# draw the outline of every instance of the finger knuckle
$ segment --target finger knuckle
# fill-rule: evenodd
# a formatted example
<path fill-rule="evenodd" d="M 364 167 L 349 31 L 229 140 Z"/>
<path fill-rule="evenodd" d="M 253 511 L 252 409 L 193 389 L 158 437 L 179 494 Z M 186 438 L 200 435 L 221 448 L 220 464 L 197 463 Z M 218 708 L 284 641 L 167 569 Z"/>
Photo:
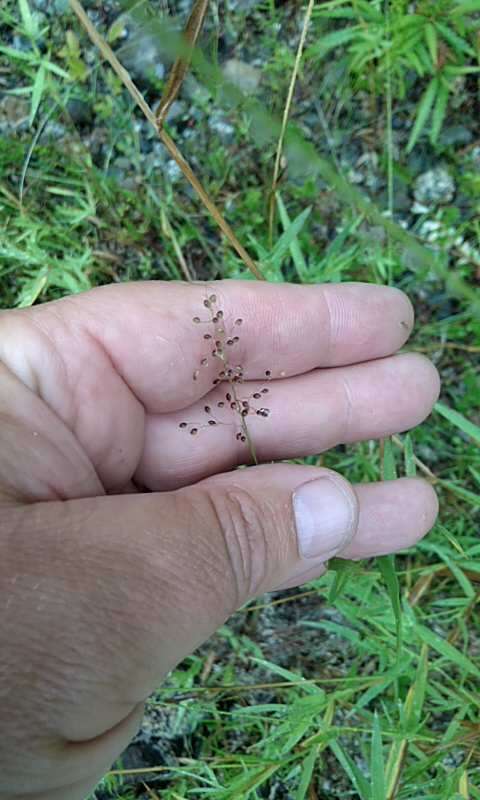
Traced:
<path fill-rule="evenodd" d="M 232 580 L 235 592 L 235 603 L 237 607 L 248 598 L 258 593 L 264 581 L 268 559 L 268 537 L 266 516 L 257 499 L 248 491 L 238 488 L 233 488 L 219 494 L 211 494 L 210 501 L 222 538 L 228 574 Z"/>

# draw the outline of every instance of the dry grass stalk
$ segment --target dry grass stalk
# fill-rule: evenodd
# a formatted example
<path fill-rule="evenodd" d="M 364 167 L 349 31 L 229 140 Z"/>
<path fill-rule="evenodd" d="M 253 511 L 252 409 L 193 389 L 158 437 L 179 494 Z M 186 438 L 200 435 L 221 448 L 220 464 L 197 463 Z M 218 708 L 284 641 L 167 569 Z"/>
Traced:
<path fill-rule="evenodd" d="M 195 45 L 202 27 L 209 4 L 209 0 L 196 0 L 186 24 L 183 34 L 186 43 L 189 47 L 187 51 L 187 55 L 182 55 L 176 59 L 171 71 L 162 96 L 157 114 L 157 123 L 161 127 L 165 120 L 169 109 L 176 98 L 190 66 L 193 53 L 193 48 Z"/>
<path fill-rule="evenodd" d="M 238 240 L 232 229 L 213 202 L 171 138 L 158 123 L 156 116 L 132 80 L 129 73 L 121 64 L 107 43 L 91 22 L 79 0 L 70 0 L 71 7 L 92 41 L 98 48 L 123 83 L 134 100 L 153 127 L 172 158 L 177 164 L 186 178 L 194 189 L 207 209 L 234 249 L 247 267 L 258 280 L 265 280 L 263 274 L 243 246 Z"/>
<path fill-rule="evenodd" d="M 278 141 L 271 188 L 269 200 L 269 234 L 270 244 L 273 240 L 273 230 L 275 210 L 275 197 L 279 180 L 281 160 L 284 140 L 292 103 L 295 86 L 297 79 L 306 38 L 315 0 L 309 0 L 305 13 L 301 34 L 296 54 L 283 114 L 280 133 Z"/>

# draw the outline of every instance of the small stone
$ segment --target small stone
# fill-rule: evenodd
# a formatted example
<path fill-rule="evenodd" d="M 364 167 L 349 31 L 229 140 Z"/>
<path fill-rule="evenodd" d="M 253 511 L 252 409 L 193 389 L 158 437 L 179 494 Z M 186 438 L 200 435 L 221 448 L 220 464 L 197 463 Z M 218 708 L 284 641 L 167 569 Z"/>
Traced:
<path fill-rule="evenodd" d="M 216 133 L 221 141 L 226 144 L 232 142 L 235 136 L 235 129 L 233 125 L 229 123 L 221 113 L 222 112 L 213 112 L 209 117 L 208 122 L 209 126 L 214 133 Z"/>
<path fill-rule="evenodd" d="M 422 174 L 416 179 L 414 187 L 414 193 L 415 201 L 422 206 L 429 207 L 439 205 L 445 205 L 451 202 L 455 194 L 456 188 L 454 180 L 447 170 L 443 167 L 437 167 Z"/>
<path fill-rule="evenodd" d="M 172 158 L 165 164 L 165 170 L 168 177 L 171 183 L 176 183 L 181 179 L 182 173 L 180 168 L 176 162 Z"/>

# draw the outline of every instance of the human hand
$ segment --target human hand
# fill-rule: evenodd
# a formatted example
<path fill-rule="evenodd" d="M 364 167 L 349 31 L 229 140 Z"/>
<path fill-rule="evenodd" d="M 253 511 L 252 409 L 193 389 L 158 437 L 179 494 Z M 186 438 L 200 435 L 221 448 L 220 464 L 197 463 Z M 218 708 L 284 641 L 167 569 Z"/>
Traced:
<path fill-rule="evenodd" d="M 337 474 L 321 468 L 281 463 L 228 471 L 249 460 L 249 444 L 236 440 L 235 426 L 219 424 L 193 435 L 178 427 L 183 420 L 197 420 L 225 394 L 225 386 L 211 386 L 219 370 L 214 359 L 192 379 L 205 352 L 204 329 L 191 321 L 202 310 L 206 292 L 215 291 L 227 325 L 244 318 L 235 353 L 245 370 L 245 394 L 264 388 L 265 372 L 270 369 L 269 418 L 249 417 L 249 429 L 260 461 L 266 462 L 317 453 L 338 444 L 385 436 L 418 425 L 430 411 L 439 391 L 438 373 L 425 358 L 413 354 L 393 355 L 406 341 L 413 325 L 412 308 L 403 294 L 394 289 L 358 284 L 302 286 L 223 281 L 208 285 L 161 282 L 111 286 L 27 310 L 3 312 L 0 316 L 0 653 L 0 799 L 5 800 L 81 800 L 91 791 L 139 727 L 145 700 L 171 668 L 209 636 L 238 606 L 259 593 L 298 584 L 321 575 L 332 555 L 357 560 L 410 547 L 431 528 L 437 513 L 436 495 L 424 481 L 408 479 L 353 487 Z"/>

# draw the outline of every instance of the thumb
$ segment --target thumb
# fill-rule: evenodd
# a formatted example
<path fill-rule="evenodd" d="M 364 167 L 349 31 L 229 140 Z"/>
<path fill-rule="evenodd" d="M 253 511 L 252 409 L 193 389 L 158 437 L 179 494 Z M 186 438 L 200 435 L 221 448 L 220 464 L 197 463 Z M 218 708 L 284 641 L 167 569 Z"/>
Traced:
<path fill-rule="evenodd" d="M 249 468 L 209 478 L 193 486 L 172 492 L 101 497 L 3 507 L 0 531 L 0 639 L 4 669 L 0 674 L 0 689 L 5 735 L 0 741 L 0 798 L 24 797 L 26 791 L 33 800 L 80 800 L 129 741 L 139 723 L 145 698 L 154 690 L 172 667 L 204 640 L 239 606 L 255 594 L 311 579 L 323 572 L 324 562 L 339 552 L 353 559 L 409 547 L 432 527 L 437 511 L 437 500 L 429 484 L 409 479 L 352 487 L 336 473 L 308 466 L 279 464 Z M 35 732 L 27 767 L 22 744 Z M 387 542 L 378 532 L 388 531 Z"/>
<path fill-rule="evenodd" d="M 81 781 L 107 766 L 128 742 L 144 701 L 173 666 L 205 640 L 235 609 L 256 594 L 321 574 L 324 562 L 345 547 L 355 533 L 358 514 L 356 494 L 345 480 L 328 470 L 286 464 L 261 466 L 212 477 L 190 487 L 169 493 L 112 496 L 37 504 L 9 511 L 2 550 L 7 555 L 0 567 L 0 602 L 4 590 L 6 613 L 0 621 L 0 641 L 6 642 L 6 663 L 29 665 L 25 673 L 12 670 L 5 719 L 20 719 L 39 732 L 38 772 L 32 759 L 32 774 L 25 785 L 44 789 L 48 763 L 53 770 L 49 790 Z M 12 792 L 24 789 L 14 751 L 8 757 L 0 745 L 0 764 L 7 769 L 6 782 Z M 69 742 L 68 750 L 57 745 Z"/>
<path fill-rule="evenodd" d="M 358 524 L 358 502 L 356 494 L 348 482 L 338 474 L 329 470 L 297 465 L 264 465 L 263 466 L 215 476 L 188 490 L 193 499 L 199 490 L 209 500 L 211 521 L 205 525 L 203 535 L 212 542 L 214 537 L 218 540 L 218 554 L 223 553 L 224 569 L 235 592 L 230 605 L 233 610 L 250 598 L 267 591 L 294 586 L 325 572 L 324 564 L 345 548 L 353 538 Z"/>

